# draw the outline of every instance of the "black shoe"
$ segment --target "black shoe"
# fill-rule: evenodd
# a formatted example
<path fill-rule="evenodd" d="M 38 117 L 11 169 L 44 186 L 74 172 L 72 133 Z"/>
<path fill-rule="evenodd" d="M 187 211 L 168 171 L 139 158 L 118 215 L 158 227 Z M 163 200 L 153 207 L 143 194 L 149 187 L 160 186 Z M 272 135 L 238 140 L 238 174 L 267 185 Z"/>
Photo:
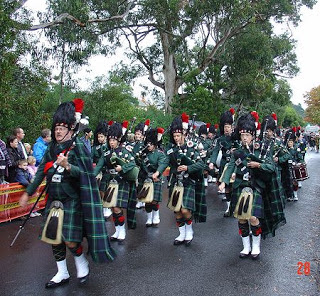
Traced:
<path fill-rule="evenodd" d="M 193 239 L 189 240 L 185 240 L 184 242 L 186 246 L 190 246 Z"/>
<path fill-rule="evenodd" d="M 69 278 L 65 279 L 64 279 L 57 283 L 53 281 L 50 281 L 45 284 L 45 288 L 55 288 L 59 286 L 63 285 L 69 282 Z"/>
<path fill-rule="evenodd" d="M 110 241 L 118 241 L 118 239 L 114 237 L 110 237 Z"/>
<path fill-rule="evenodd" d="M 152 224 L 146 224 L 146 227 L 152 227 L 154 225 Z"/>
<path fill-rule="evenodd" d="M 252 255 L 251 253 L 251 256 L 252 260 L 257 260 L 258 259 L 260 254 L 256 254 Z"/>
<path fill-rule="evenodd" d="M 250 254 L 251 253 L 247 254 L 241 253 L 239 254 L 239 258 L 243 259 L 248 258 L 249 258 Z"/>
<path fill-rule="evenodd" d="M 87 281 L 89 277 L 89 272 L 86 276 L 79 278 L 78 279 L 79 284 L 85 284 Z"/>
<path fill-rule="evenodd" d="M 227 212 L 225 212 L 223 216 L 226 217 L 230 217 L 231 216 L 231 212 L 229 211 Z"/>
<path fill-rule="evenodd" d="M 118 239 L 118 245 L 123 245 L 125 240 L 126 239 Z"/>
<path fill-rule="evenodd" d="M 172 244 L 176 245 L 180 245 L 184 243 L 184 241 L 174 240 L 174 243 Z"/>

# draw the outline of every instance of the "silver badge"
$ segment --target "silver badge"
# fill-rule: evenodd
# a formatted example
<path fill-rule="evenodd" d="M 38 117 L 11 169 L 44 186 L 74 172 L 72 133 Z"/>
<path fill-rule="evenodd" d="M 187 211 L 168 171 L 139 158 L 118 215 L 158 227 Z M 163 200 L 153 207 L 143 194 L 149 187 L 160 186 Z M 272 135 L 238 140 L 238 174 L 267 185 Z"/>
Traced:
<path fill-rule="evenodd" d="M 238 167 L 242 162 L 242 161 L 239 157 L 235 162 L 235 163 Z"/>
<path fill-rule="evenodd" d="M 61 183 L 61 175 L 57 174 L 54 174 L 52 177 L 52 182 L 57 183 Z"/>
<path fill-rule="evenodd" d="M 249 181 L 250 177 L 250 176 L 249 172 L 245 173 L 243 176 L 243 180 L 248 181 Z"/>

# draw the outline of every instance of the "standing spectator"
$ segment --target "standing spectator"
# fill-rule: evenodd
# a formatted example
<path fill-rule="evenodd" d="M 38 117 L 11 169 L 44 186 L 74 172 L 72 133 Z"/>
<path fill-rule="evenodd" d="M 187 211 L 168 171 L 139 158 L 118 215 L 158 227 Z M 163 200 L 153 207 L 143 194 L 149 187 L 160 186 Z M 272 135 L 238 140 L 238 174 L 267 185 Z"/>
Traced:
<path fill-rule="evenodd" d="M 30 143 L 24 143 L 24 146 L 26 150 L 27 154 L 28 157 L 33 155 L 32 147 L 31 147 Z"/>
<path fill-rule="evenodd" d="M 19 152 L 18 149 L 18 145 L 19 143 L 17 137 L 13 135 L 12 135 L 8 137 L 7 145 L 7 149 L 11 162 L 11 166 L 9 166 L 8 171 L 8 182 L 15 182 L 16 170 L 17 169 L 19 160 L 23 158 Z"/>
<path fill-rule="evenodd" d="M 5 142 L 3 142 L 0 138 L 0 184 L 4 184 L 5 182 L 5 177 L 8 177 L 8 167 L 12 165 L 11 160 L 7 150 Z"/>
<path fill-rule="evenodd" d="M 21 156 L 21 158 L 26 159 L 28 155 L 26 149 L 22 140 L 24 139 L 25 135 L 24 130 L 22 128 L 18 127 L 13 130 L 13 135 L 17 138 L 18 142 L 18 146 L 17 148 Z"/>
<path fill-rule="evenodd" d="M 90 140 L 93 134 L 92 130 L 90 128 L 86 128 L 82 131 L 84 132 L 84 136 L 80 138 L 88 152 L 91 154 L 91 140 Z"/>
<path fill-rule="evenodd" d="M 28 164 L 27 168 L 29 172 L 32 176 L 33 177 L 34 177 L 36 173 L 38 168 L 37 169 L 36 162 L 36 158 L 33 156 L 28 156 Z"/>
<path fill-rule="evenodd" d="M 40 163 L 47 148 L 48 144 L 51 140 L 51 130 L 46 128 L 41 131 L 41 135 L 36 141 L 36 142 L 33 147 L 33 155 L 36 159 L 36 165 L 37 167 Z"/>

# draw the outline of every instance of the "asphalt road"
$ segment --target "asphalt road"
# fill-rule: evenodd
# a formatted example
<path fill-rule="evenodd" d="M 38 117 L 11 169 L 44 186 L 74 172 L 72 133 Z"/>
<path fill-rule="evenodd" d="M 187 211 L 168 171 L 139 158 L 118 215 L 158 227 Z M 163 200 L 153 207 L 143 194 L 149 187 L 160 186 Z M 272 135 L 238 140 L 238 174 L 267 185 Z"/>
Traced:
<path fill-rule="evenodd" d="M 249 259 L 242 260 L 237 257 L 242 247 L 241 239 L 238 234 L 237 220 L 233 218 L 223 218 L 225 204 L 217 193 L 216 186 L 212 184 L 207 188 L 208 216 L 207 223 L 194 225 L 195 236 L 191 246 L 173 246 L 173 240 L 178 234 L 173 213 L 166 206 L 166 196 L 160 208 L 161 223 L 158 228 L 145 228 L 146 213 L 140 209 L 137 214 L 138 229 L 129 231 L 124 245 L 112 243 L 118 255 L 115 261 L 109 264 L 95 264 L 89 259 L 91 268 L 89 281 L 83 286 L 78 286 L 73 258 L 69 252 L 67 258 L 71 280 L 67 285 L 51 290 L 45 290 L 44 285 L 56 272 L 56 265 L 52 255 L 50 246 L 38 240 L 39 227 L 42 217 L 32 218 L 24 229 L 13 247 L 9 247 L 22 221 L 0 224 L 0 292 L 1 296 L 26 295 L 135 295 L 144 296 L 221 295 L 320 295 L 320 251 L 319 247 L 320 221 L 320 190 L 319 180 L 320 154 L 308 151 L 307 160 L 310 179 L 303 182 L 303 186 L 299 191 L 299 201 L 288 203 L 285 209 L 287 224 L 278 230 L 275 237 L 262 241 L 260 260 L 256 261 Z M 107 222 L 108 233 L 113 233 L 113 222 Z M 299 263 L 304 265 L 299 270 Z"/>

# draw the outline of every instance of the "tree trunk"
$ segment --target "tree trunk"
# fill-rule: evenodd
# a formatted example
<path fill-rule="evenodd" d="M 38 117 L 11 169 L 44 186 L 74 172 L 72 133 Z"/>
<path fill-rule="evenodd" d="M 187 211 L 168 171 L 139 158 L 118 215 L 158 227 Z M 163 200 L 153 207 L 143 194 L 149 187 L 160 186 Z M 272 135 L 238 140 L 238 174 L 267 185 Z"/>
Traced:
<path fill-rule="evenodd" d="M 166 33 L 161 32 L 160 35 L 161 35 L 161 39 L 164 56 L 164 63 L 163 68 L 165 97 L 165 112 L 171 114 L 172 110 L 171 104 L 174 96 L 178 94 L 178 89 L 179 87 L 177 83 L 177 72 L 175 60 L 174 53 L 170 51 L 170 38 L 168 34 Z"/>

